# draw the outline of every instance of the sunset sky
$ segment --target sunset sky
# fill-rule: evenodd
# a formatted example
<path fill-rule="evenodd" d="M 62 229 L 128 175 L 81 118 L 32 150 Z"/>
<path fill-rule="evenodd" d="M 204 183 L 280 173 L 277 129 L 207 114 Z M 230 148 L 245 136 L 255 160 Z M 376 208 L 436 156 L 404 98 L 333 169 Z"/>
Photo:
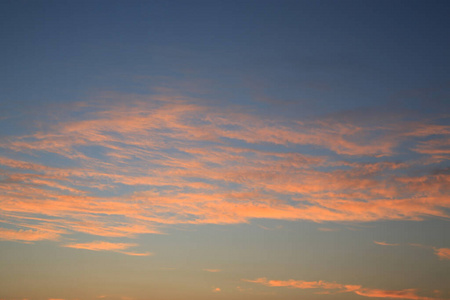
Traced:
<path fill-rule="evenodd" d="M 354 300 L 375 299 L 450 300 L 450 1 L 266 1 L 262 0 L 196 1 L 77 1 L 1 0 L 0 13 L 0 300 Z"/>

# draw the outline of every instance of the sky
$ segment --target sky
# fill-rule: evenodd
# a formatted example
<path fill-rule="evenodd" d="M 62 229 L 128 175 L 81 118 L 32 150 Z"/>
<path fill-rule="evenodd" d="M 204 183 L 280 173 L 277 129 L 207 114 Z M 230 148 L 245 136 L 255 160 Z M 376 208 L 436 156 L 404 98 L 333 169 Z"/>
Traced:
<path fill-rule="evenodd" d="M 5 1 L 0 2 L 0 279 L 0 300 L 207 300 L 328 300 L 400 299 L 411 300 L 450 300 L 450 36 L 449 1 L 232 1 L 65 1 Z"/>

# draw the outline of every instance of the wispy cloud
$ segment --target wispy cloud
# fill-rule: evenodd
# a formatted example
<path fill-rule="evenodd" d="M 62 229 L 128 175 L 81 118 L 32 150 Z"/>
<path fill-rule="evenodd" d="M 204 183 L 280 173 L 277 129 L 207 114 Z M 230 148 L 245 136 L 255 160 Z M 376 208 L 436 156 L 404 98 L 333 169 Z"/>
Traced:
<path fill-rule="evenodd" d="M 333 232 L 341 230 L 338 228 L 331 228 L 323 227 L 319 227 L 318 230 L 320 231 L 329 232 Z"/>
<path fill-rule="evenodd" d="M 423 120 L 415 121 L 396 119 L 383 124 L 364 123 L 363 118 L 326 118 L 304 121 L 294 119 L 265 117 L 240 109 L 220 109 L 180 98 L 161 95 L 150 99 L 129 101 L 125 104 L 98 104 L 90 110 L 86 102 L 76 119 L 66 118 L 55 124 L 43 124 L 40 130 L 32 133 L 0 140 L 0 146 L 7 154 L 0 155 L 0 215 L 10 226 L 32 231 L 38 223 L 41 232 L 1 229 L 2 238 L 16 241 L 55 240 L 61 235 L 77 232 L 106 237 L 132 237 L 149 233 L 162 233 L 164 227 L 175 224 L 229 224 L 244 223 L 256 218 L 291 220 L 366 222 L 381 220 L 421 220 L 430 216 L 448 218 L 450 175 L 446 172 L 436 172 L 435 160 L 428 160 L 437 153 L 428 151 L 429 147 L 441 147 L 450 132 L 450 127 Z M 400 149 L 412 153 L 408 161 L 398 161 L 396 154 Z M 323 150 L 318 156 L 309 147 Z M 447 159 L 440 151 L 439 163 Z M 54 155 L 58 160 L 39 159 Z M 55 228 L 59 230 L 46 232 L 44 228 Z"/>
<path fill-rule="evenodd" d="M 450 260 L 450 248 L 434 248 L 435 253 L 440 259 L 445 260 Z"/>
<path fill-rule="evenodd" d="M 336 282 L 316 281 L 290 280 L 285 281 L 281 280 L 269 280 L 266 278 L 258 278 L 254 280 L 243 279 L 243 281 L 260 284 L 270 287 L 283 287 L 303 289 L 318 289 L 323 291 L 317 292 L 321 294 L 338 293 L 352 292 L 361 296 L 376 298 L 388 298 L 399 299 L 422 300 L 437 300 L 440 298 L 427 297 L 418 295 L 418 289 L 391 290 L 373 289 L 363 287 L 359 285 L 353 285 L 334 283 Z"/>
<path fill-rule="evenodd" d="M 440 299 L 438 298 L 421 296 L 417 295 L 417 289 L 394 290 L 389 290 L 369 289 L 360 289 L 362 290 L 357 290 L 353 292 L 355 293 L 362 296 L 374 298 L 385 298 L 400 299 L 423 300 Z"/>
<path fill-rule="evenodd" d="M 375 244 L 386 246 L 398 246 L 401 244 L 395 243 L 390 243 L 378 241 L 374 241 Z"/>
<path fill-rule="evenodd" d="M 102 241 L 93 241 L 95 242 L 85 243 L 67 244 L 62 246 L 66 247 L 78 249 L 83 249 L 95 251 L 112 251 L 121 253 L 129 255 L 140 256 L 147 256 L 152 254 L 148 252 L 144 253 L 137 253 L 122 251 L 129 248 L 137 246 L 137 244 L 125 243 L 113 243 Z"/>
<path fill-rule="evenodd" d="M 58 240 L 63 232 L 59 232 L 47 230 L 46 231 L 34 230 L 28 229 L 30 230 L 23 230 L 25 229 L 17 230 L 2 228 L 0 228 L 0 240 L 6 240 L 17 241 L 30 242 L 44 240 Z"/>
<path fill-rule="evenodd" d="M 221 272 L 221 270 L 219 269 L 203 269 L 203 271 L 215 273 L 217 272 Z"/>

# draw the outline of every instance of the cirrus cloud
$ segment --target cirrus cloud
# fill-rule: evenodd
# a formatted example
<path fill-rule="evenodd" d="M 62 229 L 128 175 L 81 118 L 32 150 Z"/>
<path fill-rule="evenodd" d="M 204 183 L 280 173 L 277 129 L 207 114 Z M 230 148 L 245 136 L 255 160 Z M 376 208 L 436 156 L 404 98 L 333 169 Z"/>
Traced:
<path fill-rule="evenodd" d="M 138 253 L 122 251 L 132 247 L 138 246 L 137 244 L 127 243 L 114 243 L 102 241 L 93 241 L 95 242 L 83 243 L 70 244 L 62 245 L 65 247 L 78 249 L 82 249 L 94 251 L 112 251 L 121 253 L 134 256 L 147 256 L 152 254 L 148 252 L 144 253 Z"/>
<path fill-rule="evenodd" d="M 85 103 L 77 118 L 64 118 L 56 123 L 43 123 L 39 131 L 0 140 L 0 149 L 4 150 L 0 156 L 0 216 L 10 226 L 24 229 L 24 233 L 14 229 L 3 230 L 2 238 L 16 241 L 55 240 L 61 235 L 79 232 L 104 237 L 135 237 L 141 234 L 161 233 L 164 227 L 177 224 L 229 224 L 244 223 L 256 218 L 344 222 L 368 222 L 382 220 L 408 220 L 419 221 L 429 217 L 449 218 L 450 198 L 450 175 L 443 166 L 447 161 L 440 149 L 439 168 L 430 147 L 441 147 L 450 131 L 450 127 L 425 120 L 391 120 L 384 124 L 365 123 L 361 120 L 324 118 L 306 121 L 292 119 L 263 117 L 241 109 L 222 109 L 177 98 L 155 96 L 146 100 L 97 105 L 88 111 L 89 104 Z M 398 150 L 411 152 L 410 158 L 397 160 Z M 312 148 L 322 151 L 318 155 Z M 42 159 L 50 156 L 58 159 Z"/>
<path fill-rule="evenodd" d="M 270 280 L 266 278 L 258 278 L 254 280 L 243 279 L 243 281 L 260 284 L 270 287 L 284 287 L 300 289 L 316 289 L 325 290 L 323 291 L 317 292 L 321 294 L 332 294 L 329 290 L 333 290 L 334 293 L 341 293 L 350 292 L 362 296 L 373 298 L 387 298 L 396 299 L 419 300 L 443 300 L 438 298 L 422 296 L 418 295 L 417 289 L 392 290 L 372 289 L 363 287 L 359 285 L 355 285 L 341 284 L 333 282 L 319 281 L 287 280 L 286 281 L 280 280 Z"/>

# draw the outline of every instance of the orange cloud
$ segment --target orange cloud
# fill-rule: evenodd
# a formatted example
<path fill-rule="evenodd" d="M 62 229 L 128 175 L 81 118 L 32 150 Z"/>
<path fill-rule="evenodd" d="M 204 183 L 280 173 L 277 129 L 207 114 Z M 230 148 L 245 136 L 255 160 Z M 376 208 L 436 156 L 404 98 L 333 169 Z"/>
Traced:
<path fill-rule="evenodd" d="M 8 240 L 17 241 L 30 242 L 44 240 L 58 240 L 60 237 L 60 233 L 52 231 L 28 230 L 17 230 L 2 228 L 0 228 L 0 240 Z"/>
<path fill-rule="evenodd" d="M 450 248 L 434 248 L 435 253 L 440 259 L 445 260 L 450 260 Z"/>
<path fill-rule="evenodd" d="M 353 292 L 355 293 L 362 296 L 376 298 L 383 298 L 400 299 L 423 300 L 434 300 L 438 298 L 429 297 L 426 297 L 417 295 L 417 290 L 415 289 L 395 290 L 388 290 L 368 289 L 360 289 Z"/>
<path fill-rule="evenodd" d="M 394 290 L 385 290 L 364 288 L 359 285 L 344 285 L 333 282 L 315 281 L 289 280 L 285 281 L 279 280 L 269 280 L 266 278 L 259 278 L 254 280 L 243 279 L 243 281 L 260 284 L 271 287 L 283 287 L 303 289 L 312 289 L 335 290 L 338 292 L 351 292 L 362 296 L 376 298 L 391 298 L 398 299 L 421 300 L 439 300 L 438 298 L 428 297 L 418 295 L 416 289 Z M 328 291 L 321 291 L 320 294 L 328 294 Z"/>
<path fill-rule="evenodd" d="M 79 249 L 84 249 L 96 251 L 111 250 L 121 250 L 136 246 L 138 246 L 136 244 L 122 243 L 113 243 L 101 241 L 96 241 L 88 243 L 68 244 L 63 247 L 67 247 Z"/>
<path fill-rule="evenodd" d="M 221 270 L 219 269 L 203 269 L 203 271 L 209 272 L 213 272 L 213 273 L 217 272 L 221 272 Z"/>
<path fill-rule="evenodd" d="M 345 289 L 345 286 L 340 284 L 321 281 L 311 281 L 311 282 L 300 280 L 290 280 L 286 281 L 278 280 L 268 280 L 265 278 L 259 278 L 254 280 L 250 280 L 244 279 L 245 281 L 253 283 L 257 283 L 272 287 L 286 287 L 304 289 L 315 289 L 319 288 L 326 289 Z"/>
<path fill-rule="evenodd" d="M 401 244 L 392 243 L 388 243 L 384 242 L 374 241 L 375 244 L 386 246 L 398 246 Z"/>
<path fill-rule="evenodd" d="M 87 243 L 67 244 L 62 246 L 72 248 L 79 249 L 83 249 L 95 251 L 113 251 L 129 255 L 140 256 L 145 256 L 152 255 L 149 253 L 140 253 L 126 252 L 121 250 L 129 249 L 128 248 L 137 246 L 137 244 L 125 243 L 113 243 L 101 241 L 95 241 L 93 242 Z"/>
<path fill-rule="evenodd" d="M 159 95 L 144 101 L 132 101 L 127 104 L 99 104 L 89 113 L 80 113 L 79 119 L 64 118 L 59 124 L 48 125 L 44 123 L 39 131 L 1 141 L 0 146 L 10 156 L 0 156 L 0 215 L 11 227 L 22 228 L 29 233 L 20 233 L 16 230 L 0 232 L 1 238 L 15 241 L 54 240 L 61 235 L 79 232 L 104 237 L 135 237 L 141 234 L 161 233 L 165 226 L 177 224 L 232 224 L 248 222 L 254 218 L 346 222 L 368 222 L 380 220 L 422 220 L 430 216 L 448 218 L 450 177 L 445 171 L 434 170 L 427 159 L 437 153 L 429 149 L 444 149 L 450 127 L 419 120 L 415 122 L 397 120 L 384 124 L 371 124 L 349 118 L 325 118 L 304 122 L 294 119 L 262 117 L 240 109 L 219 110 L 213 107 Z M 394 155 L 405 140 L 417 156 L 404 162 L 393 162 L 385 157 Z M 64 158 L 67 164 L 39 160 L 40 156 L 49 154 Z M 329 155 L 314 155 L 305 146 L 319 148 Z M 411 172 L 417 167 L 428 170 L 419 174 Z M 263 145 L 275 146 L 269 151 Z M 85 109 L 89 104 L 85 103 L 79 106 Z M 128 255 L 143 255 L 129 251 Z"/>

